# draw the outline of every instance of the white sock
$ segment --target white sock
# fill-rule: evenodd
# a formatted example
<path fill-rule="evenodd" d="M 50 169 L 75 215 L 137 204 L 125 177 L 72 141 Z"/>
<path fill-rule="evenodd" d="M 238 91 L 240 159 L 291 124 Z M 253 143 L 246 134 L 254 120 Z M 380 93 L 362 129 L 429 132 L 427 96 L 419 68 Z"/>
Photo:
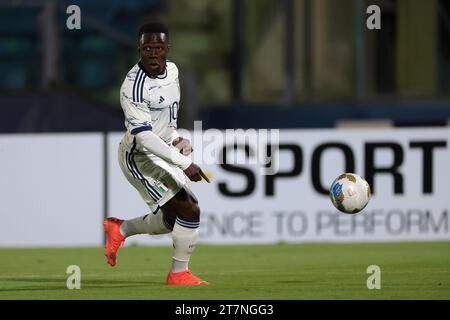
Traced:
<path fill-rule="evenodd" d="M 148 225 L 148 221 L 146 221 L 148 217 L 148 215 L 144 215 L 146 216 L 143 216 L 128 220 L 124 220 L 120 227 L 120 231 L 123 236 L 127 237 L 138 234 L 143 234 L 147 233 Z"/>
<path fill-rule="evenodd" d="M 193 222 L 188 221 L 177 218 L 175 222 L 174 227 L 172 232 L 173 244 L 174 248 L 173 251 L 172 272 L 179 272 L 187 270 L 191 254 L 194 250 L 197 242 L 199 221 Z"/>

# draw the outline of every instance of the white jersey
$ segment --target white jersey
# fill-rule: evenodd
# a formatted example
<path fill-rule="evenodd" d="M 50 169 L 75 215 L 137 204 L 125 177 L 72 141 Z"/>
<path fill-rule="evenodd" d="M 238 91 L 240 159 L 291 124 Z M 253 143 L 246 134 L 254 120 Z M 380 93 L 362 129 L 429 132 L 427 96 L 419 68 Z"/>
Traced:
<path fill-rule="evenodd" d="M 144 69 L 141 63 L 136 64 L 127 74 L 120 91 L 120 101 L 125 117 L 125 124 L 127 131 L 119 146 L 118 158 L 120 167 L 126 178 L 138 191 L 153 213 L 150 217 L 153 227 L 151 234 L 170 232 L 170 228 L 163 223 L 162 214 L 159 208 L 172 198 L 181 188 L 187 188 L 187 181 L 183 171 L 180 166 L 190 165 L 191 160 L 180 154 L 178 149 L 172 146 L 172 142 L 178 135 L 176 130 L 180 93 L 177 67 L 174 63 L 167 61 L 164 74 L 157 77 L 151 77 Z M 184 159 L 177 159 L 178 165 L 163 159 L 145 147 L 151 145 L 139 143 L 136 135 L 142 139 L 143 135 L 150 133 L 144 131 L 151 131 L 165 142 L 160 143 L 165 148 L 165 143 L 175 150 L 175 154 Z"/>
<path fill-rule="evenodd" d="M 157 77 L 153 77 L 148 74 L 140 62 L 133 67 L 128 73 L 120 89 L 120 101 L 125 117 L 125 125 L 127 132 L 122 142 L 127 146 L 131 148 L 133 141 L 134 135 L 145 130 L 150 130 L 162 139 L 165 143 L 170 144 L 178 135 L 176 130 L 180 96 L 180 89 L 178 77 L 178 69 L 173 62 L 167 61 L 164 74 Z"/>

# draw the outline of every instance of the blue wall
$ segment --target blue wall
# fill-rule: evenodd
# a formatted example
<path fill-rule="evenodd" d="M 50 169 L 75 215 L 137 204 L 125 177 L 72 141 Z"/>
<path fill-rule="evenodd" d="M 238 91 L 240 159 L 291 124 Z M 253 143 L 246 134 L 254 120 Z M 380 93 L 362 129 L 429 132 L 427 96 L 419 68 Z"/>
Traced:
<path fill-rule="evenodd" d="M 450 117 L 450 100 L 445 101 L 415 101 L 363 103 L 329 103 L 297 105 L 292 107 L 280 105 L 276 107 L 267 105 L 236 105 L 232 107 L 223 106 L 218 108 L 203 108 L 199 117 L 203 122 L 203 128 L 327 128 L 334 127 L 337 120 L 359 120 L 390 119 L 397 125 L 413 125 L 417 126 L 436 125 L 445 125 Z"/>
<path fill-rule="evenodd" d="M 280 105 L 244 105 L 240 104 L 224 106 L 202 107 L 195 119 L 202 120 L 204 129 L 215 128 L 223 129 L 230 128 L 331 128 L 340 120 L 359 120 L 390 119 L 398 126 L 425 126 L 446 125 L 450 117 L 450 101 L 419 101 L 410 102 L 395 102 L 354 104 L 336 103 L 299 105 L 291 107 Z M 0 132 L 72 132 L 95 131 L 120 131 L 124 130 L 122 110 L 119 106 L 113 109 L 75 93 L 62 93 L 43 93 L 7 95 L 0 95 L 0 106 L 2 113 L 0 120 Z"/>

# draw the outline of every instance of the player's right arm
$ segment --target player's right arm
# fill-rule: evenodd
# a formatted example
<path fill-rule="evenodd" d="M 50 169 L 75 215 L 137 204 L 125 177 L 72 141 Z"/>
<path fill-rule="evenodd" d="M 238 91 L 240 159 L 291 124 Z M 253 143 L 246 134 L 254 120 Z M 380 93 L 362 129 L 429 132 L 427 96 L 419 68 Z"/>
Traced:
<path fill-rule="evenodd" d="M 177 166 L 183 170 L 190 180 L 195 181 L 200 181 L 204 177 L 209 183 L 209 181 L 198 166 L 192 162 L 190 158 L 180 153 L 178 149 L 170 147 L 158 136 L 152 132 L 152 121 L 150 112 L 145 103 L 137 102 L 133 101 L 132 98 L 127 96 L 125 92 L 121 92 L 121 105 L 125 115 L 125 123 L 128 131 L 135 136 L 137 144 L 143 147 L 164 160 Z"/>
<path fill-rule="evenodd" d="M 178 151 L 178 149 L 169 147 L 168 145 L 163 142 L 163 140 L 156 135 L 150 130 L 140 131 L 136 136 L 137 143 L 149 150 L 156 155 L 165 160 L 177 166 L 182 169 L 188 178 L 192 181 L 201 181 L 203 177 L 207 182 L 210 182 L 199 166 L 192 162 L 190 158 L 185 156 Z"/>
<path fill-rule="evenodd" d="M 150 112 L 145 102 L 141 102 L 133 101 L 132 97 L 128 96 L 123 90 L 121 93 L 121 104 L 125 117 L 125 124 L 128 131 L 135 136 L 137 144 L 143 147 L 164 160 L 177 166 L 184 170 L 190 166 L 192 162 L 189 158 L 179 153 L 177 149 L 169 147 L 161 138 L 152 132 L 152 121 Z"/>

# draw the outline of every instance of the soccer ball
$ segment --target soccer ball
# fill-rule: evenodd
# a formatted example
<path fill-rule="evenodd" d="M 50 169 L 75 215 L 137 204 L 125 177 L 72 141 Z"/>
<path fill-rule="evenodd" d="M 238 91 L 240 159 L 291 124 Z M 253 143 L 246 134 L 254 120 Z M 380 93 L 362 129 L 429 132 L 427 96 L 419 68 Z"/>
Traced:
<path fill-rule="evenodd" d="M 371 196 L 370 186 L 365 179 L 358 175 L 353 173 L 345 173 L 336 178 L 331 185 L 329 194 L 332 202 L 335 207 L 342 212 L 349 214 L 354 214 L 359 212 L 364 209 L 368 203 Z"/>

